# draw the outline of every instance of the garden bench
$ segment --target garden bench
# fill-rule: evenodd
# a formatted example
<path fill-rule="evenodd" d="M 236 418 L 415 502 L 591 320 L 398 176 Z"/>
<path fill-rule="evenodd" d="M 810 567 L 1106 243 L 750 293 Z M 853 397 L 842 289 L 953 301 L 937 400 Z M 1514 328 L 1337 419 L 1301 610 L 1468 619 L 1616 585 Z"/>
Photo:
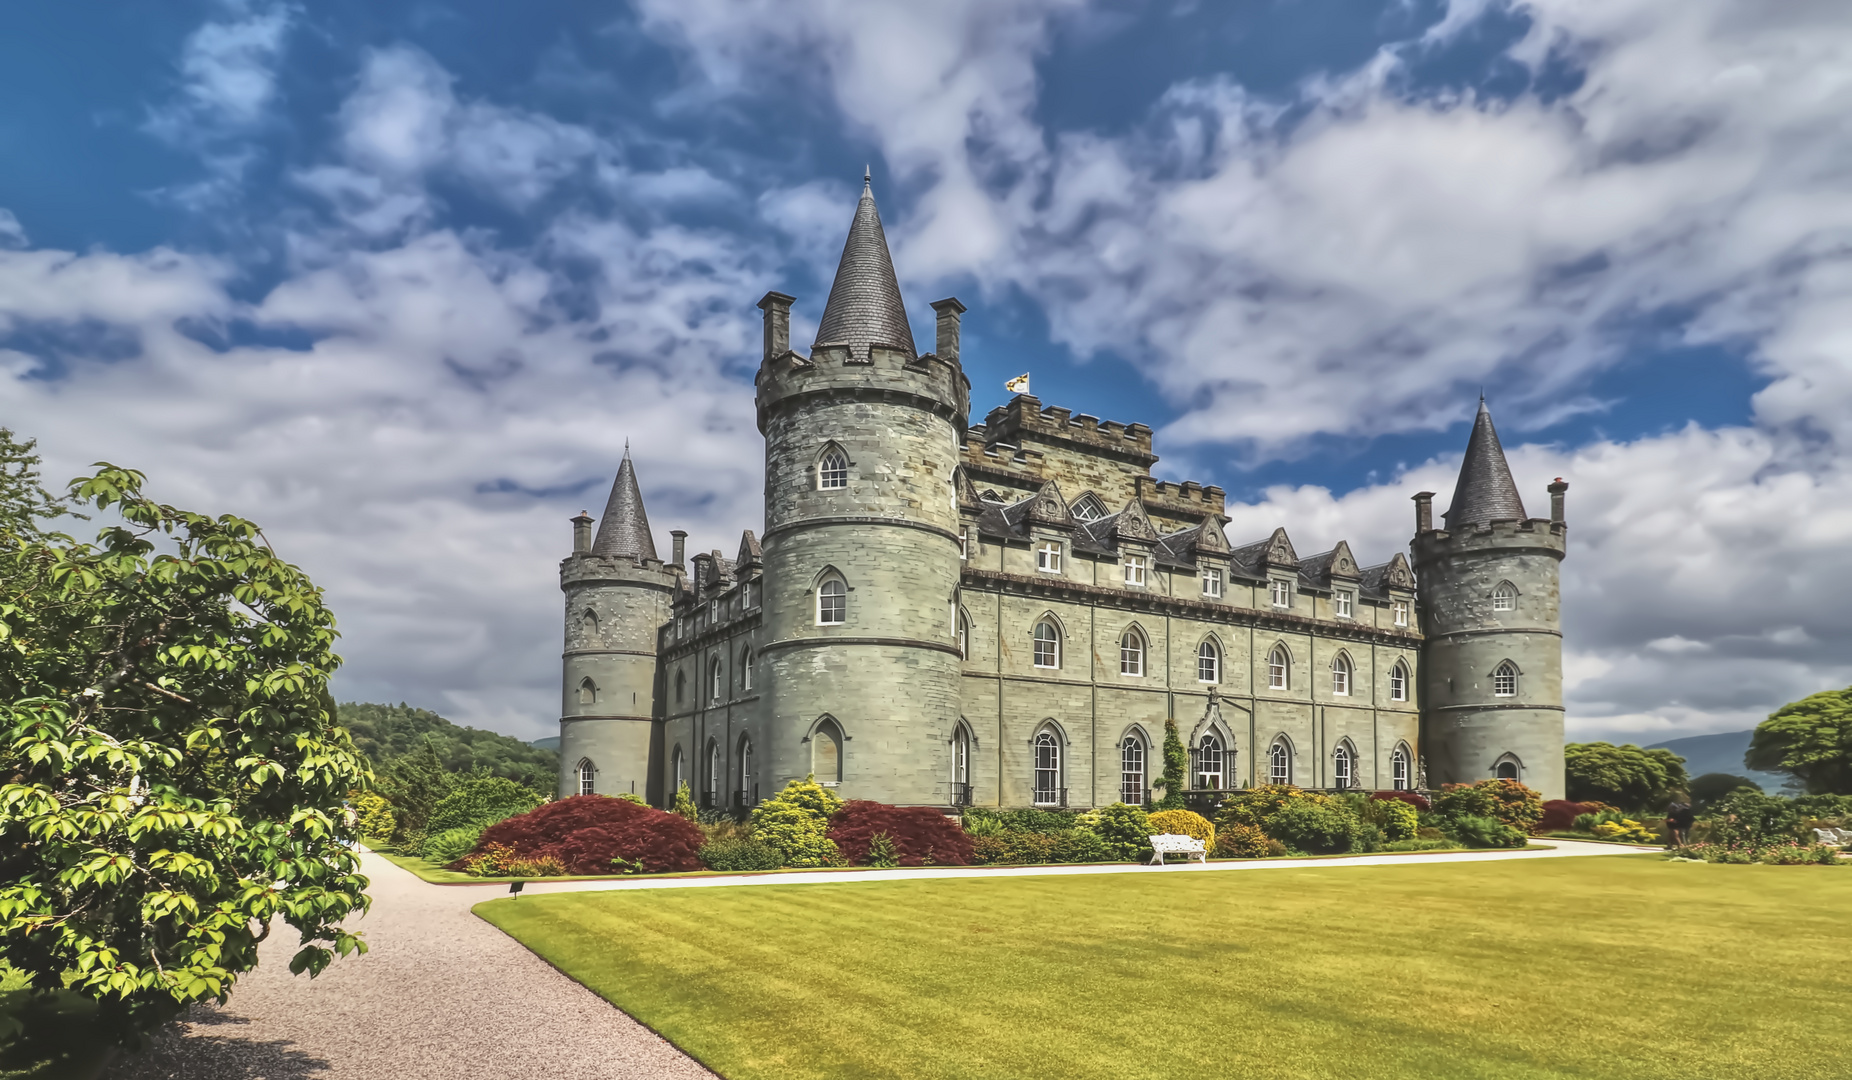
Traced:
<path fill-rule="evenodd" d="M 1852 830 L 1825 828 L 1817 828 L 1813 830 L 1819 842 L 1835 846 L 1843 846 L 1852 842 Z"/>
<path fill-rule="evenodd" d="M 1148 837 L 1154 852 L 1150 865 L 1162 865 L 1166 854 L 1184 854 L 1206 864 L 1206 846 L 1203 840 L 1179 834 L 1161 834 Z"/>

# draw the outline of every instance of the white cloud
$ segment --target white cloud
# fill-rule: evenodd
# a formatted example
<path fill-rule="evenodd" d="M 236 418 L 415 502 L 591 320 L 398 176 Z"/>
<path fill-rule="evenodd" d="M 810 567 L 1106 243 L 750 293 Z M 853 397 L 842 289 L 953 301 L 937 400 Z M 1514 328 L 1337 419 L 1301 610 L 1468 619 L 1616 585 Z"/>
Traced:
<path fill-rule="evenodd" d="M 252 5 L 244 0 L 224 0 L 220 18 L 205 22 L 186 39 L 178 63 L 179 83 L 172 98 L 149 108 L 143 129 L 166 142 L 199 154 L 211 173 L 207 179 L 164 192 L 180 204 L 198 209 L 230 197 L 254 157 L 247 135 L 267 120 L 277 96 L 277 70 L 298 10 L 286 3 Z"/>

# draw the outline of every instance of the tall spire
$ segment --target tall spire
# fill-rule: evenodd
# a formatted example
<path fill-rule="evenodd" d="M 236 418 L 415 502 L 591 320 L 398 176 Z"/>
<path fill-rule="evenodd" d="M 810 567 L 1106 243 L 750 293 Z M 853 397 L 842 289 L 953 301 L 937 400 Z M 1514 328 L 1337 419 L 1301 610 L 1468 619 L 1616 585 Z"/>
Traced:
<path fill-rule="evenodd" d="M 603 556 L 628 556 L 639 561 L 658 559 L 628 446 L 626 442 L 626 449 L 592 547 L 592 554 Z"/>
<path fill-rule="evenodd" d="M 902 348 L 910 355 L 917 354 L 871 187 L 871 174 L 865 169 L 865 186 L 846 240 L 840 263 L 818 330 L 816 345 L 848 345 L 853 358 L 866 361 L 870 343 Z"/>
<path fill-rule="evenodd" d="M 1501 520 L 1523 520 L 1527 516 L 1494 427 L 1493 422 L 1482 395 L 1451 505 L 1445 516 L 1449 530 Z"/>

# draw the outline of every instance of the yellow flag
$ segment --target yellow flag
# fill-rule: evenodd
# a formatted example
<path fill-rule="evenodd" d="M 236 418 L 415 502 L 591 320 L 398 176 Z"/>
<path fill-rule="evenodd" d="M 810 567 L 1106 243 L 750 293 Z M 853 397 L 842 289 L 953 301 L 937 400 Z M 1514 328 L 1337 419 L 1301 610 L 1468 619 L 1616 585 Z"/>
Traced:
<path fill-rule="evenodd" d="M 1026 394 L 1030 393 L 1030 373 L 1025 373 L 1006 382 L 1005 387 L 1006 391 L 1013 393 Z"/>

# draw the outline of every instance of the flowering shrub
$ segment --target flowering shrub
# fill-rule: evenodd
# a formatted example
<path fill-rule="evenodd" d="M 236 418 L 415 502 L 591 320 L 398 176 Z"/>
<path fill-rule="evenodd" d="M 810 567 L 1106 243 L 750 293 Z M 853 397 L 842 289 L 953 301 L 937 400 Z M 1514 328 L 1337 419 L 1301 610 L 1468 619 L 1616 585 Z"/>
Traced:
<path fill-rule="evenodd" d="M 520 857 L 532 859 L 551 854 L 573 874 L 601 874 L 615 872 L 671 872 L 701 869 L 697 853 L 704 838 L 697 827 L 676 815 L 625 800 L 597 795 L 580 795 L 558 800 L 489 827 L 479 841 L 477 853 L 485 852 L 491 845 L 507 845 Z"/>
<path fill-rule="evenodd" d="M 1215 828 L 1207 819 L 1190 810 L 1164 810 L 1149 815 L 1148 821 L 1153 835 L 1166 833 L 1183 835 L 1204 841 L 1205 845 L 1213 847 L 1215 839 Z"/>
<path fill-rule="evenodd" d="M 1567 800 L 1548 800 L 1543 803 L 1543 813 L 1536 830 L 1541 833 L 1579 829 L 1576 822 L 1581 815 L 1598 813 L 1608 807 L 1598 802 L 1578 802 Z"/>
<path fill-rule="evenodd" d="M 852 865 L 869 864 L 871 844 L 877 835 L 886 834 L 894 851 L 897 866 L 968 865 L 972 859 L 972 839 L 956 822 L 931 807 L 898 807 L 867 800 L 853 800 L 845 803 L 830 817 L 827 836 Z"/>
<path fill-rule="evenodd" d="M 1630 819 L 1623 819 L 1616 821 L 1612 820 L 1599 823 L 1592 830 L 1595 836 L 1602 840 L 1646 844 L 1658 843 L 1660 839 L 1658 835 L 1637 821 Z"/>
<path fill-rule="evenodd" d="M 797 867 L 847 866 L 847 861 L 828 834 L 831 818 L 843 805 L 843 800 L 808 776 L 804 781 L 791 780 L 780 793 L 755 807 L 750 815 L 754 837 L 783 853 L 785 865 Z"/>
<path fill-rule="evenodd" d="M 561 876 L 568 873 L 566 866 L 556 857 L 550 854 L 527 857 L 521 856 L 511 845 L 491 843 L 479 851 L 460 860 L 454 868 L 470 875 L 487 877 L 536 877 Z"/>
<path fill-rule="evenodd" d="M 1493 818 L 1525 835 L 1535 831 L 1544 814 L 1540 793 L 1513 779 L 1491 779 L 1469 784 L 1446 784 L 1434 805 L 1435 812 L 1448 819 L 1468 816 Z"/>
<path fill-rule="evenodd" d="M 1432 804 L 1428 797 L 1412 791 L 1378 791 L 1371 795 L 1372 800 L 1401 802 L 1410 806 L 1420 813 L 1426 813 L 1432 809 Z"/>
<path fill-rule="evenodd" d="M 1821 844 L 1783 843 L 1760 846 L 1738 843 L 1707 843 L 1684 846 L 1668 853 L 1672 858 L 1700 859 L 1707 862 L 1731 864 L 1808 865 L 1841 865 L 1833 847 Z"/>

